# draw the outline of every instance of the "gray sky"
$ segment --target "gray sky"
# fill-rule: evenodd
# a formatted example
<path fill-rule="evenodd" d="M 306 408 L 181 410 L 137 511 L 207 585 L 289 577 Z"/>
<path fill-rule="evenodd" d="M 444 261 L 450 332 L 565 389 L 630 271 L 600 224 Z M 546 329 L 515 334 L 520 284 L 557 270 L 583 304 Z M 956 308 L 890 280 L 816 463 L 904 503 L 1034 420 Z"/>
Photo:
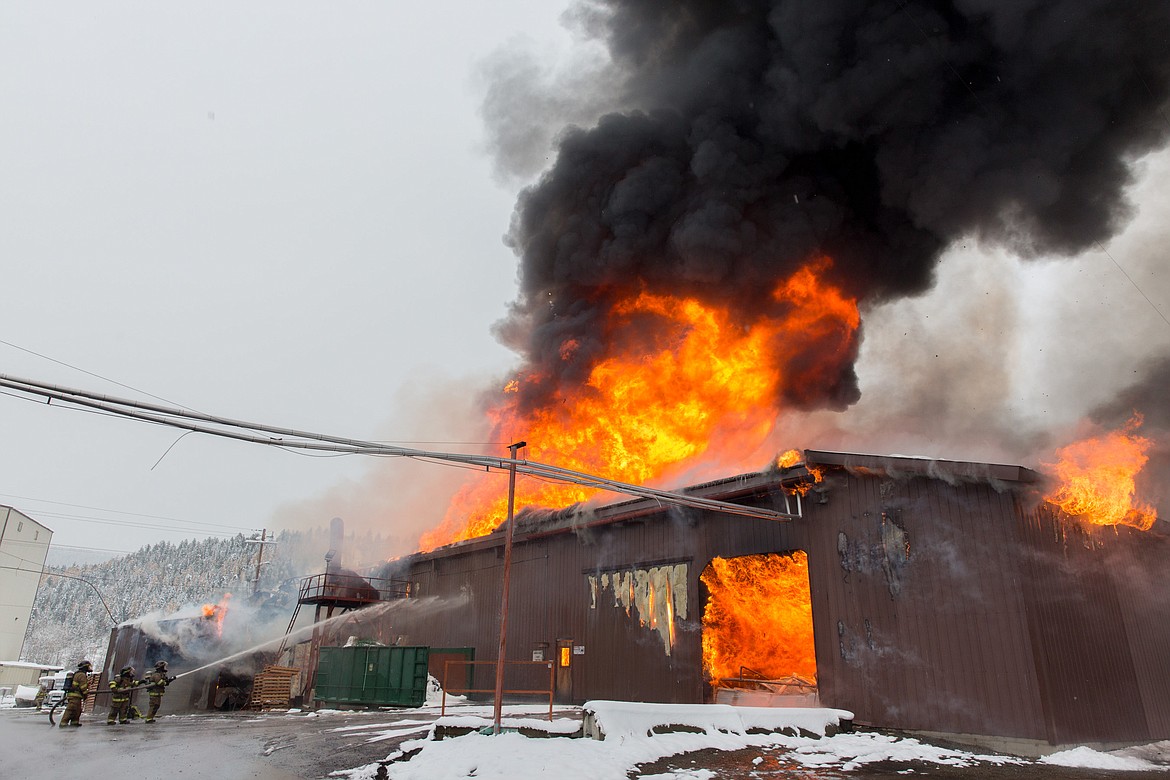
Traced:
<path fill-rule="evenodd" d="M 0 372 L 148 400 L 125 386 L 207 413 L 325 433 L 445 449 L 506 454 L 506 442 L 489 443 L 474 400 L 516 361 L 490 334 L 515 294 L 516 257 L 502 243 L 520 185 L 547 159 L 548 131 L 567 119 L 586 122 L 605 98 L 555 88 L 581 78 L 567 63 L 573 38 L 558 22 L 565 3 L 529 0 L 490 3 L 61 3 L 17 1 L 0 5 L 0 251 L 4 264 Z M 1136 221 L 1108 246 L 1080 257 L 1021 262 L 1003 250 L 966 242 L 949 251 L 933 293 L 864 312 L 865 338 L 858 367 L 863 400 L 846 413 L 782 416 L 773 444 L 1018 462 L 1031 466 L 1082 427 L 1084 416 L 1140 376 L 1145 360 L 1170 355 L 1170 280 L 1165 278 L 1170 168 L 1165 152 L 1140 162 Z M 399 538 L 394 548 L 370 556 L 409 551 L 418 532 L 441 519 L 447 494 L 467 473 L 426 464 L 301 455 L 196 435 L 151 426 L 49 407 L 4 395 L 0 397 L 0 499 L 54 528 L 56 544 L 117 550 L 237 529 L 309 527 L 341 515 L 352 528 L 372 528 Z M 486 119 L 480 111 L 488 89 L 515 88 L 514 100 L 495 96 Z M 559 82 L 542 79 L 539 68 L 561 68 Z M 707 470 L 742 467 L 710 462 Z"/>
<path fill-rule="evenodd" d="M 359 438 L 425 436 L 404 402 L 461 387 L 475 393 L 513 361 L 489 333 L 515 291 L 515 259 L 502 244 L 517 186 L 498 182 L 484 144 L 480 62 L 525 38 L 535 48 L 564 46 L 560 4 L 537 0 L 490 3 L 65 3 L 18 1 L 0 6 L 0 252 L 4 265 L 0 372 L 130 397 L 145 397 L 40 357 L 30 351 L 200 411 Z M 196 536 L 191 522 L 246 528 L 272 526 L 274 510 L 364 476 L 371 465 L 356 458 L 315 458 L 190 435 L 155 465 L 179 432 L 51 408 L 0 396 L 0 499 L 47 523 L 59 544 L 128 550 L 148 541 Z M 93 523 L 92 517 L 175 525 L 136 514 L 173 518 L 185 527 L 177 532 Z"/>

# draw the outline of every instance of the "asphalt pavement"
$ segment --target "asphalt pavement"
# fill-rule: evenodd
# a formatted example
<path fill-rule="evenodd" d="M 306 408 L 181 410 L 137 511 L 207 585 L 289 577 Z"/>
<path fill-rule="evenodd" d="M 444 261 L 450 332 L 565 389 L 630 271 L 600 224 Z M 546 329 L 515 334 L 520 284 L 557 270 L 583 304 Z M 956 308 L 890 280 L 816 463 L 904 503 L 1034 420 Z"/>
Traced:
<path fill-rule="evenodd" d="M 169 778 L 173 780 L 316 780 L 335 770 L 353 768 L 386 758 L 402 741 L 425 735 L 420 721 L 436 719 L 438 711 L 401 710 L 364 712 L 187 714 L 164 716 L 151 725 L 136 720 L 124 725 L 105 726 L 104 716 L 84 715 L 82 727 L 50 727 L 46 713 L 25 709 L 0 709 L 0 778 L 7 780 L 93 780 L 97 778 Z M 370 741 L 378 733 L 377 724 L 386 724 L 385 731 L 402 731 L 401 735 Z"/>

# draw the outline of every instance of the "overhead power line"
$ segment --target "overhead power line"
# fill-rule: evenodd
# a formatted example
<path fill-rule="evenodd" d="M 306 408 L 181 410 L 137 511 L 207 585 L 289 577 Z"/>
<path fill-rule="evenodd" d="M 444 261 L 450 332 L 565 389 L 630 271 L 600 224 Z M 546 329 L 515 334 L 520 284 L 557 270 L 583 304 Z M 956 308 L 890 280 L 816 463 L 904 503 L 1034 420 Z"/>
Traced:
<path fill-rule="evenodd" d="M 113 553 L 121 555 L 125 555 L 135 551 L 129 550 L 118 550 L 107 548 L 88 547 L 84 546 L 57 544 L 52 544 L 50 550 L 68 550 L 86 552 L 90 552 Z"/>
<path fill-rule="evenodd" d="M 2 497 L 36 502 L 116 514 L 149 520 L 158 520 L 195 526 L 206 526 L 226 529 L 232 531 L 240 531 L 244 530 L 253 531 L 259 529 L 245 528 L 241 526 L 212 523 L 203 521 L 185 520 L 164 516 L 107 509 L 100 507 L 70 503 L 19 495 L 0 493 Z"/>
<path fill-rule="evenodd" d="M 663 503 L 717 511 L 740 516 L 777 520 L 799 518 L 799 495 L 797 510 L 784 512 L 741 505 L 700 496 L 645 487 L 539 462 L 482 455 L 421 450 L 261 424 L 88 392 L 83 390 L 0 374 L 0 386 L 54 403 L 98 410 L 119 416 L 174 428 L 282 448 L 404 458 L 506 471 L 514 467 L 517 473 L 659 501 Z"/>
<path fill-rule="evenodd" d="M 35 513 L 38 518 L 56 519 L 65 521 L 108 525 L 129 528 L 172 531 L 179 533 L 199 534 L 208 536 L 229 537 L 248 532 L 253 529 L 239 529 L 234 531 L 213 530 L 181 524 L 160 524 L 97 518 L 42 511 Z"/>
<path fill-rule="evenodd" d="M 169 400 L 115 380 L 87 370 L 80 367 L 13 343 L 5 340 L 0 340 L 0 344 L 2 344 L 57 364 L 119 386 L 168 403 L 176 403 Z"/>
<path fill-rule="evenodd" d="M 114 625 L 118 625 L 118 621 L 114 616 L 100 590 L 90 580 L 73 575 L 65 574 L 54 571 L 46 571 L 42 572 L 38 570 L 32 570 L 15 567 L 0 565 L 0 569 L 5 569 L 37 574 L 38 576 L 53 577 L 61 577 L 67 579 L 76 580 L 84 583 L 94 590 Z"/>

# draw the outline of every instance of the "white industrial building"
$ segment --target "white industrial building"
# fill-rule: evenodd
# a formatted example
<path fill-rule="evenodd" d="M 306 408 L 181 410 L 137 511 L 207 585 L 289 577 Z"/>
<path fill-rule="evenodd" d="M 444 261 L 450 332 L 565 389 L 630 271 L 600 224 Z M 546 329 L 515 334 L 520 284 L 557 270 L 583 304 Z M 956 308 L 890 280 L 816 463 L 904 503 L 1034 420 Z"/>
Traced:
<path fill-rule="evenodd" d="M 19 660 L 32 609 L 52 536 L 51 530 L 15 509 L 7 506 L 0 506 L 0 593 L 3 597 L 0 601 L 0 660 Z"/>

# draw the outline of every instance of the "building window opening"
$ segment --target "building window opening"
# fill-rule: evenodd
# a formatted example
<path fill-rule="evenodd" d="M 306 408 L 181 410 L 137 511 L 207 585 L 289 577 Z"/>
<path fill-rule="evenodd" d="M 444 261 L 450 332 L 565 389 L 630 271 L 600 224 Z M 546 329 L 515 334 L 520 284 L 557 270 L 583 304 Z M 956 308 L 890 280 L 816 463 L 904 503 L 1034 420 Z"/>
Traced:
<path fill-rule="evenodd" d="M 815 693 L 816 665 L 807 555 L 802 550 L 786 554 L 769 554 L 713 559 L 699 577 L 709 592 L 702 619 L 702 648 L 704 669 L 714 688 L 749 688 L 777 693 Z"/>

